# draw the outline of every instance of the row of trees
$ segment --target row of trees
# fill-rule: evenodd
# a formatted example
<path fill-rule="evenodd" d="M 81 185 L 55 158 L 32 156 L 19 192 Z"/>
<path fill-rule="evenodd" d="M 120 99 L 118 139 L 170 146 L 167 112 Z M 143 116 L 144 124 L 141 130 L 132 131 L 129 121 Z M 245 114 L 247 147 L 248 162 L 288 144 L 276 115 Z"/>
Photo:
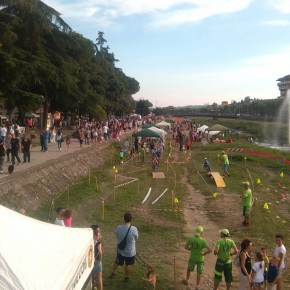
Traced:
<path fill-rule="evenodd" d="M 79 110 L 80 114 L 88 114 L 92 117 L 103 118 L 107 114 L 113 114 L 118 115 L 131 112 L 135 106 L 135 102 L 131 95 L 139 91 L 139 83 L 133 78 L 126 76 L 123 71 L 115 66 L 117 60 L 106 44 L 103 32 L 98 32 L 95 43 L 74 31 L 62 19 L 57 11 L 38 0 L 0 0 L 0 98 L 4 99 L 9 109 L 18 108 L 19 116 L 23 116 L 25 112 L 36 110 L 42 103 L 45 115 L 49 111 L 75 112 Z"/>
<path fill-rule="evenodd" d="M 190 106 L 186 107 L 174 107 L 156 108 L 153 110 L 155 114 L 161 115 L 172 114 L 200 114 L 213 115 L 217 116 L 220 115 L 232 117 L 234 116 L 236 117 L 241 116 L 259 119 L 275 119 L 279 115 L 279 111 L 287 111 L 288 106 L 283 106 L 283 102 L 286 100 L 282 96 L 275 99 L 267 99 L 263 100 L 257 99 L 253 99 L 248 96 L 240 101 L 233 101 L 229 104 L 224 106 L 214 103 L 210 105 L 195 107 Z M 284 117 L 286 118 L 287 114 L 285 112 Z"/>

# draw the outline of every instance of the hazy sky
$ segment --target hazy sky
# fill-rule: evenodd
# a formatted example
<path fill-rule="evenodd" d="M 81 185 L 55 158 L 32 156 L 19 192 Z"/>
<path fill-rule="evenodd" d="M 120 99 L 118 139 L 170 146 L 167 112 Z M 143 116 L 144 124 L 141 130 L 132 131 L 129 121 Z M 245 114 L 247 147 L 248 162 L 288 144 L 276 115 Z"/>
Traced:
<path fill-rule="evenodd" d="M 261 99 L 276 98 L 279 94 L 276 79 L 290 73 L 290 0 L 85 0 L 42 0 L 47 4 L 61 13 L 64 20 L 77 32 L 90 39 L 95 41 L 98 31 L 103 31 L 111 51 L 120 62 L 116 64 L 129 76 L 133 77 L 140 82 L 141 91 L 133 96 L 137 100 L 141 98 L 148 99 L 156 106 L 179 105 L 192 105 L 235 100 L 238 101 L 247 96 Z"/>

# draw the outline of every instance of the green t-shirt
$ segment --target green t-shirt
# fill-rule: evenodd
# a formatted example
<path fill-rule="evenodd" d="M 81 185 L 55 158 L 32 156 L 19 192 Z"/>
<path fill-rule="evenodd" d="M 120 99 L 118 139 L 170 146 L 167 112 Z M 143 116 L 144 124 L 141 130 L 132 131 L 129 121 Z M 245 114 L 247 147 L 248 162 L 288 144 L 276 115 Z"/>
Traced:
<path fill-rule="evenodd" d="M 231 261 L 230 258 L 231 249 L 234 248 L 236 248 L 236 246 L 233 240 L 225 238 L 226 239 L 222 238 L 218 240 L 217 240 L 215 245 L 219 247 L 219 249 L 217 255 L 218 258 L 224 261 L 228 261 L 229 262 Z"/>
<path fill-rule="evenodd" d="M 229 164 L 229 162 L 228 155 L 224 154 L 223 154 L 222 158 L 223 157 L 224 164 Z"/>
<path fill-rule="evenodd" d="M 203 254 L 202 255 L 204 248 L 205 250 L 208 246 L 208 243 L 204 238 L 195 236 L 190 236 L 192 237 L 189 237 L 186 243 L 186 245 L 190 246 L 191 250 L 191 252 L 190 259 L 196 262 L 203 262 L 205 258 Z"/>
<path fill-rule="evenodd" d="M 122 150 L 119 154 L 119 157 L 122 158 L 124 157 L 124 152 Z"/>
<path fill-rule="evenodd" d="M 242 205 L 247 207 L 251 207 L 252 205 L 252 192 L 250 188 L 248 188 L 248 189 L 244 191 L 243 196 L 244 197 L 242 201 Z"/>

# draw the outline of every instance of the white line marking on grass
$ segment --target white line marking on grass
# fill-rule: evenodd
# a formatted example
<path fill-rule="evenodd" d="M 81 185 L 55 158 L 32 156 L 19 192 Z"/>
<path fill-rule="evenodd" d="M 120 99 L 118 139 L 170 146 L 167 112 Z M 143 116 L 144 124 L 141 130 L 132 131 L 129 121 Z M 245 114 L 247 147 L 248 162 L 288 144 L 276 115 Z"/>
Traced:
<path fill-rule="evenodd" d="M 142 202 L 142 204 L 145 203 L 151 193 L 152 188 L 150 187 L 147 194 Z"/>
<path fill-rule="evenodd" d="M 154 204 L 165 194 L 168 189 L 167 187 L 163 192 L 157 199 L 152 202 L 152 204 Z"/>

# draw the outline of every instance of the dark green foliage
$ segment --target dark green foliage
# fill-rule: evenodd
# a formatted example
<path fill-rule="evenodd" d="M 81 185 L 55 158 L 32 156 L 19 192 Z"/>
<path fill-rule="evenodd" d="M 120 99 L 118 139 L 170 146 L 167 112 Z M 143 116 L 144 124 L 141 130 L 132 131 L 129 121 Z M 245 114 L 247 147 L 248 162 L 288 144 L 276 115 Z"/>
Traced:
<path fill-rule="evenodd" d="M 120 69 L 115 67 L 116 60 L 113 53 L 109 53 L 109 47 L 104 45 L 107 41 L 103 38 L 104 33 L 99 31 L 96 44 L 77 33 L 72 31 L 68 24 L 63 21 L 57 11 L 38 0 L 23 1 L 19 0 L 0 0 L 0 96 L 6 100 L 9 108 L 17 107 L 20 113 L 35 109 L 42 101 L 45 111 L 54 111 L 75 112 L 79 104 L 80 114 L 88 114 L 92 117 L 98 118 L 103 117 L 106 113 L 117 114 L 129 113 L 134 107 L 134 101 L 131 95 L 139 91 L 139 84 L 136 80 L 125 75 Z M 40 96 L 45 96 L 42 100 Z"/>

